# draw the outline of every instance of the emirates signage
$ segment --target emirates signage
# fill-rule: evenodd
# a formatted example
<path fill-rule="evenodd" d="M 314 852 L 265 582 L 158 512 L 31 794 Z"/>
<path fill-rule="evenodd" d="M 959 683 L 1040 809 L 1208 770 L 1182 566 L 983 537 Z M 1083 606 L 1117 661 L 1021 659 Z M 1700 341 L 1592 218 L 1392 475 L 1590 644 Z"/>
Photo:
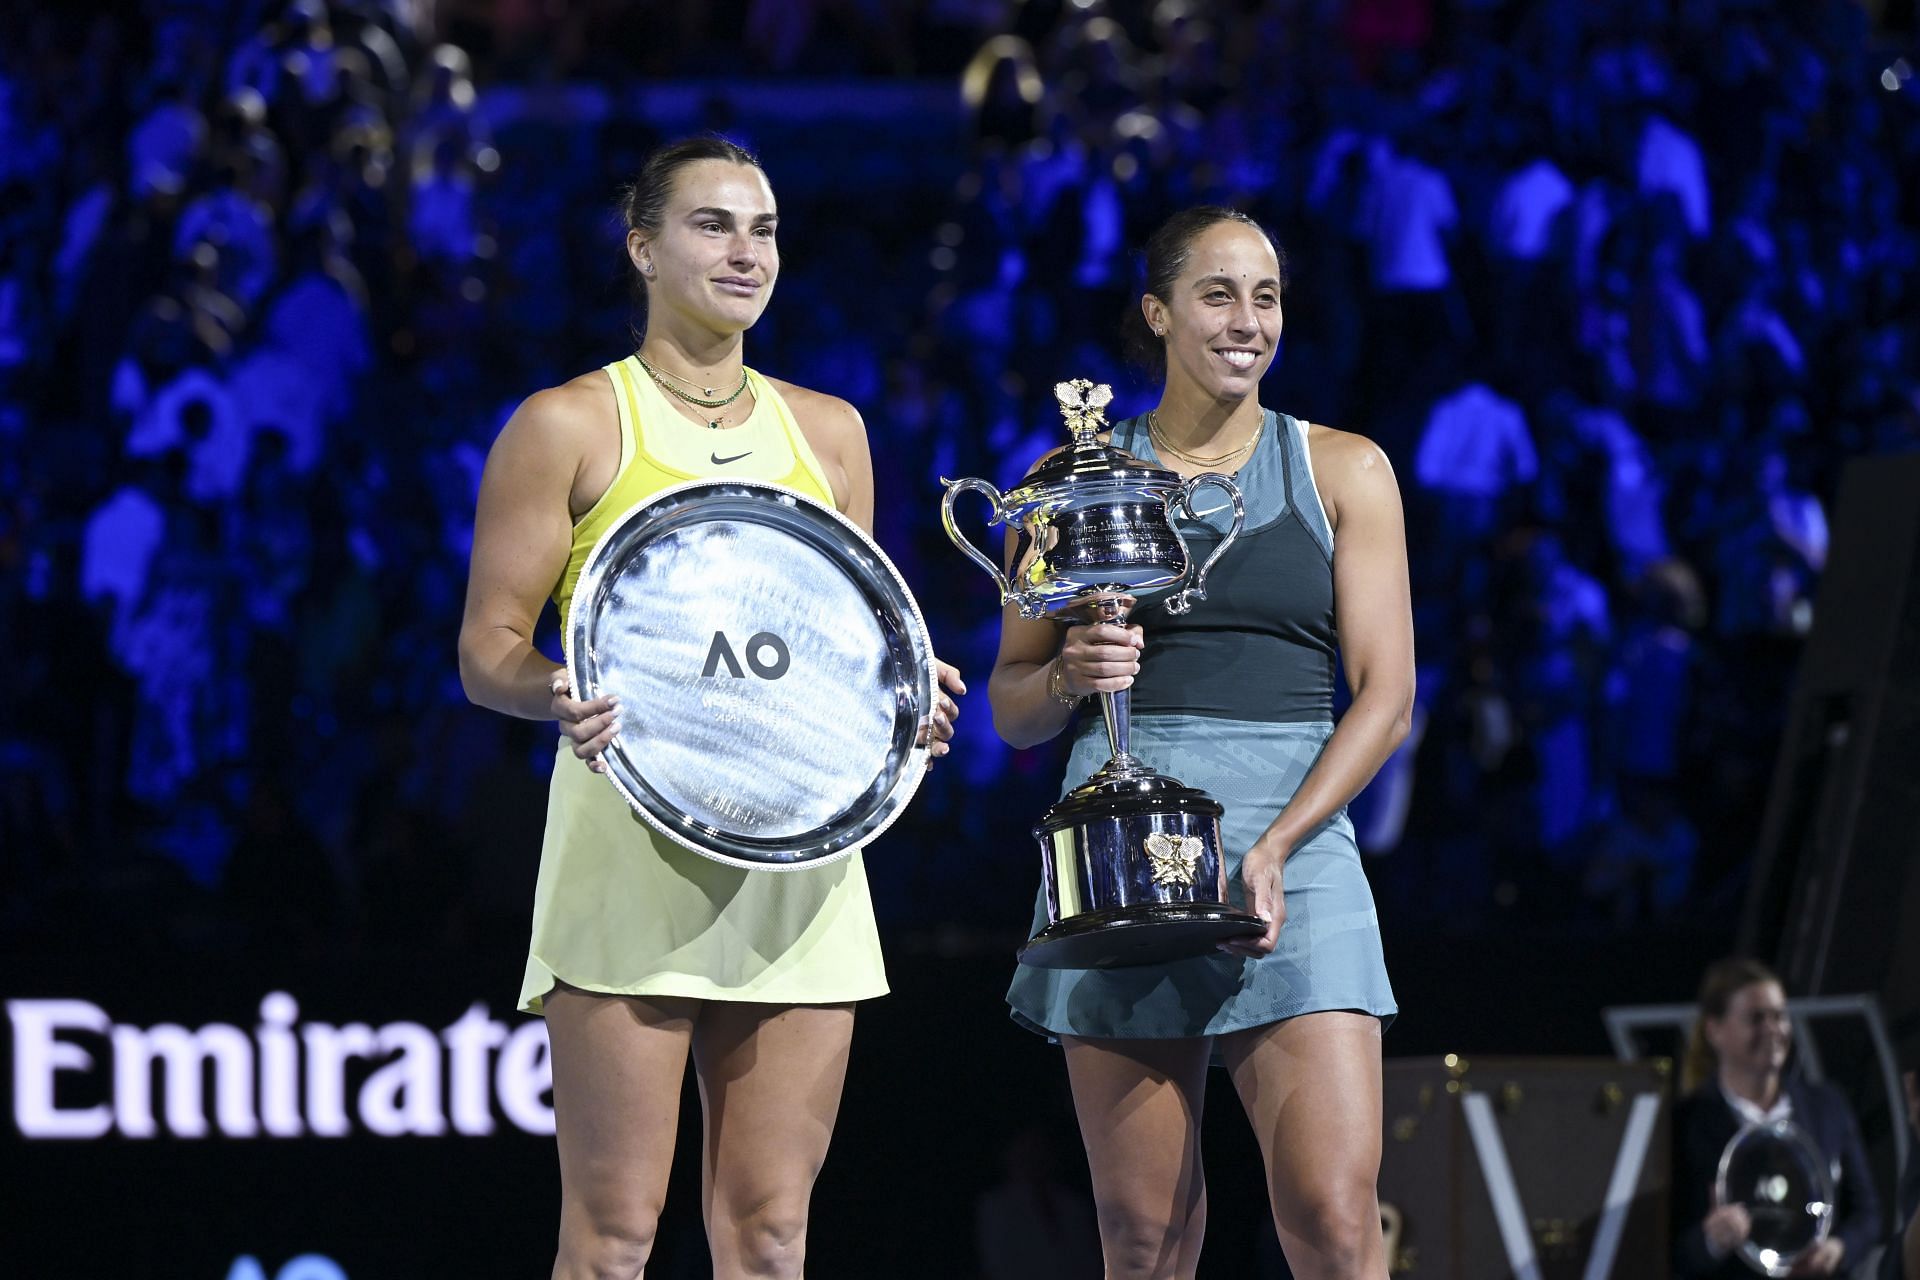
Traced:
<path fill-rule="evenodd" d="M 332 1024 L 302 1020 L 295 997 L 276 990 L 262 999 L 251 1027 L 215 1022 L 192 1028 L 166 1022 L 146 1027 L 118 1023 L 99 1005 L 79 999 L 8 999 L 12 1038 L 12 1106 L 14 1127 L 29 1140 L 85 1141 L 107 1138 L 162 1140 L 484 1136 L 503 1126 L 534 1135 L 554 1133 L 548 1041 L 543 1020 L 499 1021 L 478 1001 L 454 1022 L 437 1029 L 414 1022 Z"/>

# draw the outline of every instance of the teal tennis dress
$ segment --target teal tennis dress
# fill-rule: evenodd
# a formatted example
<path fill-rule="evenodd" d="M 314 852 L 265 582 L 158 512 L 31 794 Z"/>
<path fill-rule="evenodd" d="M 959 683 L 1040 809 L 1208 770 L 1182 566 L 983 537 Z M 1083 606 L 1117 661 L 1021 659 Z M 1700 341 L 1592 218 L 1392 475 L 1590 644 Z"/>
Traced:
<path fill-rule="evenodd" d="M 1238 865 L 1246 852 L 1288 802 L 1333 733 L 1332 701 L 1337 649 L 1333 606 L 1332 531 L 1314 485 L 1304 422 L 1268 410 L 1260 442 L 1235 478 L 1246 504 L 1245 529 L 1208 576 L 1208 596 L 1183 617 L 1168 614 L 1158 599 L 1144 599 L 1134 612 L 1146 641 L 1133 691 L 1132 751 L 1155 769 L 1208 792 L 1225 807 L 1222 828 L 1230 900 L 1246 906 Z M 1172 963 L 1108 970 L 1018 968 L 1007 997 L 1014 1020 L 1042 1034 L 1116 1038 L 1168 1038 L 1219 1035 L 1322 1010 L 1358 1010 L 1390 1021 L 1397 1010 L 1387 975 L 1375 907 L 1344 807 L 1297 846 L 1284 867 L 1286 914 L 1274 953 L 1254 960 L 1217 953 Z M 1080 715 L 1062 793 L 1105 763 L 1109 749 L 1102 716 Z M 1195 494 L 1206 530 L 1182 523 L 1192 555 L 1204 560 L 1230 526 L 1231 514 L 1217 488 Z M 1142 418 L 1116 423 L 1112 443 L 1143 458 L 1157 461 Z M 1048 923 L 1043 893 L 1036 903 L 1035 930 Z"/>

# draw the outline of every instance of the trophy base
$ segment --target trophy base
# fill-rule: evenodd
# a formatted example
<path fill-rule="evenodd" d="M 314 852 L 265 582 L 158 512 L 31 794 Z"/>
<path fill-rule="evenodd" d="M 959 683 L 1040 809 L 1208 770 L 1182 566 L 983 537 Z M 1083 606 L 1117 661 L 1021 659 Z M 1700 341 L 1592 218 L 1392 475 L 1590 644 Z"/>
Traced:
<path fill-rule="evenodd" d="M 1161 963 L 1206 955 L 1222 941 L 1259 936 L 1267 926 L 1257 917 L 1217 903 L 1152 903 L 1085 912 L 1053 922 L 1033 937 L 1018 953 L 1019 963 L 1050 969 L 1109 969 Z"/>

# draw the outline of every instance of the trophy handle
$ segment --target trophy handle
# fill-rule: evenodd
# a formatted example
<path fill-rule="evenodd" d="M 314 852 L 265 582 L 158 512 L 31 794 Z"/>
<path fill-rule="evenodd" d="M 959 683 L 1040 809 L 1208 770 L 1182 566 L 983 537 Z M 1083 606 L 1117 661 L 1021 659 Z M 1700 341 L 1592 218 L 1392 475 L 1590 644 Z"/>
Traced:
<path fill-rule="evenodd" d="M 1192 504 L 1193 496 L 1200 488 L 1211 485 L 1224 491 L 1230 500 L 1233 511 L 1232 524 L 1226 535 L 1200 567 L 1191 585 L 1168 597 L 1164 604 L 1166 611 L 1176 616 L 1189 611 L 1194 601 L 1206 599 L 1205 583 L 1208 572 L 1238 536 L 1244 523 L 1245 509 L 1242 494 L 1235 483 L 1223 473 L 1211 472 L 1192 477 L 1177 491 L 1170 506 L 1190 519 L 1199 518 Z"/>
<path fill-rule="evenodd" d="M 941 505 L 942 523 L 949 538 L 963 553 L 992 576 L 1000 590 L 1002 604 L 1012 601 L 1015 594 L 1007 577 L 996 562 L 985 554 L 958 529 L 953 510 L 955 499 L 962 492 L 973 491 L 984 495 L 992 504 L 992 518 L 989 525 L 1001 523 L 1003 518 L 1003 498 L 997 487 L 982 479 L 970 477 L 957 480 L 943 479 L 946 489 Z"/>

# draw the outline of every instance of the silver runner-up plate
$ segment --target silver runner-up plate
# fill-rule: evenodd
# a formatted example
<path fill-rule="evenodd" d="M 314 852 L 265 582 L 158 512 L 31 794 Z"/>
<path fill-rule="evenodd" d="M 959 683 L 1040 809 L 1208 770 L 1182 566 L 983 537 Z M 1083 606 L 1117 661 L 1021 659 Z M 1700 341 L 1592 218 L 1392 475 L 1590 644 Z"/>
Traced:
<path fill-rule="evenodd" d="M 908 803 L 928 766 L 922 731 L 934 705 L 934 660 L 923 617 L 899 572 L 865 532 L 832 508 L 783 486 L 753 481 L 701 480 L 666 489 L 621 515 L 591 551 L 576 584 L 567 636 L 568 667 L 578 699 L 619 695 L 619 740 L 603 754 L 608 777 L 640 819 L 674 841 L 717 862 L 749 869 L 798 869 L 844 858 L 885 831 Z"/>
<path fill-rule="evenodd" d="M 1737 1255 L 1757 1274 L 1773 1277 L 1789 1276 L 1799 1258 L 1830 1235 L 1835 1212 L 1835 1188 L 1829 1165 L 1808 1134 L 1789 1119 L 1779 1119 L 1742 1127 L 1723 1149 L 1716 1174 L 1715 1204 L 1744 1206 L 1750 1222 L 1747 1238 L 1737 1247 Z"/>

